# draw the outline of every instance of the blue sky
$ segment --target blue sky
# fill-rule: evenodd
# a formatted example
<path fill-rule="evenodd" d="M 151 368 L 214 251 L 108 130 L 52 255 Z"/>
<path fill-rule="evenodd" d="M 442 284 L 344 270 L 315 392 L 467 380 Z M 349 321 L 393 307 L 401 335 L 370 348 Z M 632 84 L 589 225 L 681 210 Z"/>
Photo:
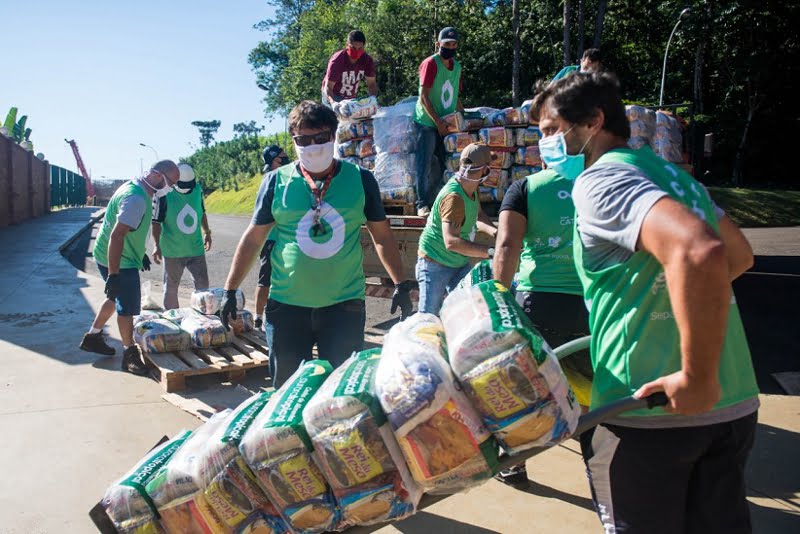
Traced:
<path fill-rule="evenodd" d="M 93 178 L 129 178 L 139 174 L 141 158 L 145 167 L 155 159 L 152 151 L 139 145 L 140 141 L 154 147 L 161 159 L 188 156 L 199 143 L 196 129 L 190 121 L 217 119 L 223 121 L 216 140 L 231 139 L 233 123 L 255 120 L 267 133 L 284 130 L 283 118 L 270 122 L 264 117 L 262 95 L 247 60 L 248 52 L 267 35 L 252 28 L 255 23 L 270 16 L 273 9 L 263 0 L 75 0 L 0 0 L 0 26 L 4 38 L 0 56 L 0 122 L 4 121 L 8 108 L 18 106 L 20 114 L 27 114 L 35 152 L 43 152 L 51 163 L 77 171 L 77 166 L 65 138 L 76 139 L 84 161 Z"/>

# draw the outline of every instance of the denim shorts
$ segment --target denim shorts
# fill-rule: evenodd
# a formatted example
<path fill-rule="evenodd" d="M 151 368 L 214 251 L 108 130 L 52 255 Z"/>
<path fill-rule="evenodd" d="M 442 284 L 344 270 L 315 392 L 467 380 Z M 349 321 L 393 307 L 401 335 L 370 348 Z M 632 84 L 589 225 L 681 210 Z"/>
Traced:
<path fill-rule="evenodd" d="M 116 311 L 119 316 L 131 316 L 138 315 L 141 310 L 141 294 L 139 270 L 136 268 L 127 268 L 125 269 L 120 269 L 119 275 L 120 281 L 120 293 L 115 300 L 116 306 Z M 97 262 L 98 269 L 104 281 L 108 280 L 108 268 Z"/>

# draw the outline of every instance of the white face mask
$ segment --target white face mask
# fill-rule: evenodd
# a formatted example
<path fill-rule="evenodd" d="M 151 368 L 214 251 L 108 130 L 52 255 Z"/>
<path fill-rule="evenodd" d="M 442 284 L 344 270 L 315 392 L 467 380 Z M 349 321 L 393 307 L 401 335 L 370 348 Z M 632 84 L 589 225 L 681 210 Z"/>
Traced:
<path fill-rule="evenodd" d="M 301 166 L 308 171 L 312 173 L 321 173 L 327 170 L 331 165 L 333 161 L 334 149 L 334 142 L 332 141 L 322 144 L 314 144 L 304 147 L 295 145 L 295 149 Z"/>
<path fill-rule="evenodd" d="M 485 165 L 478 167 L 467 167 L 461 166 L 460 171 L 458 175 L 458 179 L 462 181 L 470 182 L 474 183 L 476 182 L 480 184 L 484 182 L 489 176 L 481 174 L 480 178 L 477 179 L 469 178 L 469 174 L 480 169 L 481 173 L 486 167 Z"/>
<path fill-rule="evenodd" d="M 151 173 L 157 174 L 161 176 L 164 180 L 165 186 L 161 188 L 157 188 L 151 185 L 147 179 L 147 177 L 143 178 L 142 180 L 146 185 L 152 189 L 156 198 L 161 198 L 167 195 L 173 188 L 166 176 L 162 173 L 151 169 Z"/>

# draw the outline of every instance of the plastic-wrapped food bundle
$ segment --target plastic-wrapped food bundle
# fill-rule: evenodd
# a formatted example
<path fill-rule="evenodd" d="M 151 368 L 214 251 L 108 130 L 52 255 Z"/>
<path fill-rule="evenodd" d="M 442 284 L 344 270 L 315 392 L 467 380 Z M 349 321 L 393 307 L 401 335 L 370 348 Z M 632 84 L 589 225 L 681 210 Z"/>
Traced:
<path fill-rule="evenodd" d="M 236 319 L 229 319 L 229 324 L 234 334 L 238 335 L 239 334 L 252 331 L 254 328 L 254 318 L 253 313 L 248 310 L 238 310 Z"/>
<path fill-rule="evenodd" d="M 182 431 L 170 440 L 154 448 L 127 473 L 107 489 L 101 502 L 103 507 L 114 526 L 120 534 L 154 534 L 162 532 L 157 519 L 156 508 L 145 489 L 146 485 L 155 475 L 161 466 L 166 463 L 190 435 L 190 431 Z"/>
<path fill-rule="evenodd" d="M 374 139 L 368 138 L 362 140 L 359 144 L 357 153 L 358 157 L 363 158 L 375 155 L 375 150 L 373 140 Z"/>
<path fill-rule="evenodd" d="M 517 129 L 514 131 L 515 137 L 515 142 L 516 146 L 537 146 L 542 136 L 541 132 L 537 126 L 531 126 L 521 129 Z"/>
<path fill-rule="evenodd" d="M 372 137 L 374 131 L 373 120 L 365 120 L 363 121 L 357 121 L 353 122 L 349 121 L 341 121 L 337 127 L 336 140 L 339 144 L 353 139 Z"/>
<path fill-rule="evenodd" d="M 466 132 L 458 132 L 460 133 L 455 133 L 445 136 L 443 140 L 446 151 L 452 153 L 459 153 L 465 149 L 470 144 L 478 141 L 477 135 Z"/>
<path fill-rule="evenodd" d="M 552 446 L 570 437 L 576 428 L 580 412 L 580 408 L 555 355 L 516 302 L 508 289 L 492 280 L 469 288 L 456 290 L 445 299 L 441 315 L 446 335 L 450 365 L 487 425 L 505 450 L 515 453 L 534 447 Z"/>
<path fill-rule="evenodd" d="M 208 290 L 194 292 L 191 297 L 191 307 L 203 314 L 211 315 L 216 314 L 220 311 L 226 291 L 222 288 L 213 288 Z M 237 309 L 243 309 L 245 305 L 245 296 L 241 289 L 236 290 Z"/>
<path fill-rule="evenodd" d="M 507 108 L 494 112 L 486 117 L 485 124 L 488 127 L 495 126 L 518 125 L 527 124 L 528 120 L 527 113 L 523 118 L 519 108 Z"/>
<path fill-rule="evenodd" d="M 374 374 L 381 356 L 379 348 L 355 354 L 338 368 L 315 395 L 303 411 L 303 420 L 314 447 L 315 460 L 331 487 L 342 512 L 343 521 L 347 524 L 367 525 L 390 520 L 401 519 L 414 513 L 422 492 L 411 476 L 401 451 L 382 411 L 374 389 Z"/>
<path fill-rule="evenodd" d="M 415 155 L 400 153 L 381 153 L 376 156 L 374 174 L 383 198 L 387 199 L 406 200 L 410 195 L 411 199 L 407 202 L 413 202 L 415 198 L 414 187 L 416 177 L 415 166 Z"/>
<path fill-rule="evenodd" d="M 519 108 L 519 112 L 521 124 L 529 124 L 531 121 L 531 117 L 530 113 L 532 105 L 533 100 L 525 100 Z"/>
<path fill-rule="evenodd" d="M 445 167 L 447 171 L 454 173 L 459 171 L 460 165 L 460 153 L 450 153 L 445 156 Z"/>
<path fill-rule="evenodd" d="M 392 154 L 397 153 L 411 153 L 416 150 L 417 138 L 417 127 L 413 119 L 416 102 L 416 98 L 392 106 L 381 108 L 373 119 L 374 129 L 374 143 L 378 153 Z"/>
<path fill-rule="evenodd" d="M 511 169 L 511 182 L 514 182 L 518 180 L 524 179 L 531 175 L 541 171 L 542 169 L 541 167 L 533 166 L 513 166 Z"/>
<path fill-rule="evenodd" d="M 358 155 L 359 141 L 350 140 L 340 144 L 336 144 L 336 152 L 337 158 L 341 159 L 349 157 L 353 157 Z"/>
<path fill-rule="evenodd" d="M 151 353 L 161 353 L 186 350 L 191 349 L 191 338 L 189 334 L 181 329 L 178 325 L 171 321 L 166 319 L 155 319 L 138 322 L 134 328 L 134 341 L 145 351 Z"/>
<path fill-rule="evenodd" d="M 442 116 L 441 119 L 445 124 L 448 132 L 453 133 L 459 132 L 464 130 L 464 121 L 463 114 L 458 111 Z"/>
<path fill-rule="evenodd" d="M 537 145 L 531 145 L 533 146 L 522 147 L 518 148 L 515 155 L 514 162 L 516 165 L 541 167 L 542 163 L 539 149 Z"/>
<path fill-rule="evenodd" d="M 656 134 L 656 116 L 655 112 L 641 106 L 633 105 L 627 105 L 626 112 L 629 122 L 631 133 L 628 144 L 632 148 L 637 149 L 646 145 L 650 145 Z"/>
<path fill-rule="evenodd" d="M 368 170 L 372 170 L 375 168 L 376 156 L 372 155 L 374 156 L 369 156 L 362 159 L 360 164 L 363 168 Z"/>
<path fill-rule="evenodd" d="M 200 486 L 197 473 L 200 461 L 209 439 L 225 421 L 229 411 L 227 410 L 216 414 L 190 436 L 170 459 L 158 471 L 146 485 L 146 490 L 158 510 L 163 527 L 171 534 L 206 534 L 210 532 L 230 532 L 206 500 Z"/>
<path fill-rule="evenodd" d="M 133 321 L 134 327 L 140 323 L 153 320 L 160 319 L 162 318 L 161 314 L 158 312 L 150 310 L 142 310 L 139 315 L 134 316 Z"/>
<path fill-rule="evenodd" d="M 383 202 L 401 202 L 409 204 L 413 204 L 416 200 L 416 189 L 412 186 L 408 186 L 385 191 L 381 191 L 381 197 Z"/>
<path fill-rule="evenodd" d="M 229 341 L 229 334 L 219 317 L 213 316 L 208 316 L 197 313 L 186 317 L 180 323 L 181 329 L 188 333 L 191 338 L 191 345 L 196 348 L 211 348 L 226 345 Z"/>
<path fill-rule="evenodd" d="M 324 360 L 311 360 L 301 365 L 288 381 L 272 396 L 267 405 L 258 415 L 242 438 L 239 448 L 248 465 L 255 474 L 262 488 L 294 531 L 314 533 L 338 528 L 339 512 L 329 486 L 311 456 L 312 443 L 303 424 L 302 411 L 332 371 L 330 363 Z"/>
<path fill-rule="evenodd" d="M 491 260 L 482 260 L 474 265 L 470 272 L 458 283 L 457 288 L 471 287 L 483 282 L 493 280 L 492 264 Z"/>
<path fill-rule="evenodd" d="M 365 119 L 374 116 L 378 110 L 378 104 L 375 96 L 361 97 L 363 98 L 343 100 L 333 104 L 333 108 L 339 117 L 350 120 Z"/>
<path fill-rule="evenodd" d="M 508 171 L 494 168 L 490 168 L 488 176 L 481 186 L 484 188 L 499 188 L 497 187 L 507 188 L 509 179 L 509 175 Z"/>
<path fill-rule="evenodd" d="M 462 114 L 464 121 L 463 127 L 465 131 L 472 131 L 480 129 L 484 126 L 484 115 L 481 113 L 480 108 L 473 110 L 465 110 Z"/>
<path fill-rule="evenodd" d="M 447 363 L 441 321 L 432 314 L 418 313 L 393 327 L 385 337 L 382 355 L 375 376 L 376 392 L 393 431 L 400 445 L 414 479 L 427 491 L 443 493 L 457 492 L 480 483 L 491 476 L 497 461 L 497 446 L 478 414 L 455 381 Z"/>
<path fill-rule="evenodd" d="M 682 138 L 681 127 L 677 119 L 673 115 L 659 110 L 656 114 L 656 123 L 655 134 L 651 145 L 658 156 L 667 161 L 680 164 L 683 160 L 682 147 Z"/>
<path fill-rule="evenodd" d="M 514 135 L 513 130 L 501 127 L 494 127 L 492 128 L 484 128 L 479 131 L 479 139 L 490 147 L 511 147 L 514 143 Z"/>
<path fill-rule="evenodd" d="M 512 153 L 503 151 L 497 152 L 492 150 L 491 154 L 490 167 L 498 169 L 506 169 L 510 168 L 513 162 L 513 157 Z"/>

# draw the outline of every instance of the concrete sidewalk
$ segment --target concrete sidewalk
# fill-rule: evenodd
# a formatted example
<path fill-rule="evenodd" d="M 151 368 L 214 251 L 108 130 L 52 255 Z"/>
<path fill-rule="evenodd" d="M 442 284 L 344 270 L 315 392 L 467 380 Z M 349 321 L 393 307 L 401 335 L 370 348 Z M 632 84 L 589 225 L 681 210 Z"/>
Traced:
<path fill-rule="evenodd" d="M 77 346 L 103 297 L 103 282 L 74 268 L 58 254 L 58 248 L 90 221 L 91 209 L 66 210 L 0 231 L 0 245 L 6 253 L 0 275 L 0 353 L 4 356 L 0 384 L 0 422 L 5 442 L 0 451 L 0 472 L 4 473 L 0 493 L 0 533 L 94 533 L 87 513 L 109 484 L 139 459 L 162 435 L 197 426 L 199 421 L 160 399 L 161 389 L 154 381 L 119 372 L 120 357 L 105 358 L 80 351 Z M 529 474 L 534 481 L 529 491 L 520 492 L 493 481 L 471 491 L 447 499 L 401 523 L 384 528 L 381 532 L 424 533 L 588 533 L 601 531 L 592 506 L 577 443 L 572 441 L 528 461 Z M 756 533 L 800 532 L 800 397 L 763 395 L 757 442 L 749 464 L 748 490 Z M 120 350 L 116 328 L 112 326 L 112 344 Z"/>

